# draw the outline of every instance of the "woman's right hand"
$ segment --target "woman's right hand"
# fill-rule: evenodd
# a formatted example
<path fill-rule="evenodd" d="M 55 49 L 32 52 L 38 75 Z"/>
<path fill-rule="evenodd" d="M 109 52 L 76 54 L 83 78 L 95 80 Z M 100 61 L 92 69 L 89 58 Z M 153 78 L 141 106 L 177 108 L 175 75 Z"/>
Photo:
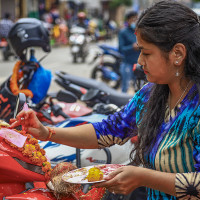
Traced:
<path fill-rule="evenodd" d="M 11 124 L 10 128 L 14 128 L 20 125 L 21 125 L 26 132 L 30 134 L 35 138 L 41 140 L 46 140 L 47 136 L 48 138 L 49 133 L 48 129 L 44 126 L 42 124 L 38 119 L 35 113 L 32 109 L 27 110 L 29 111 L 24 111 L 24 110 L 19 113 L 16 117 L 16 119 L 12 119 L 10 120 Z"/>

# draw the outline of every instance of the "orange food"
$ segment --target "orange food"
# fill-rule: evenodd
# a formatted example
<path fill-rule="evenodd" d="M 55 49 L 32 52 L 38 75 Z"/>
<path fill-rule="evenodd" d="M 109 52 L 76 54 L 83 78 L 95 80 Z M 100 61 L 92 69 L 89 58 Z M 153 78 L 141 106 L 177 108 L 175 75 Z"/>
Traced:
<path fill-rule="evenodd" d="M 103 172 L 97 167 L 93 167 L 88 170 L 88 174 L 86 178 L 88 181 L 88 182 L 99 181 L 103 179 Z"/>

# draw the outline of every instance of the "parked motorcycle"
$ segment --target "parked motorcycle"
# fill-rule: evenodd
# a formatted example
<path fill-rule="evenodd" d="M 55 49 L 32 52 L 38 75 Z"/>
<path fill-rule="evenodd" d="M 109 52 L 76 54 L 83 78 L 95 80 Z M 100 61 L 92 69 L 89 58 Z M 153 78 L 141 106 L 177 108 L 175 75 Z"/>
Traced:
<path fill-rule="evenodd" d="M 84 106 L 75 102 L 76 100 L 76 96 L 74 96 L 68 91 L 61 91 L 54 95 L 47 93 L 48 89 L 51 79 L 44 83 L 37 85 L 41 80 L 44 81 L 45 77 L 45 70 L 40 73 L 40 81 L 35 75 L 38 71 L 42 67 L 35 57 L 34 53 L 36 52 L 31 47 L 30 52 L 30 57 L 28 60 L 26 54 L 21 55 L 21 59 L 23 59 L 23 63 L 20 63 L 14 67 L 14 70 L 12 76 L 12 81 L 15 80 L 14 86 L 17 87 L 17 93 L 22 92 L 26 94 L 29 105 L 32 109 L 36 111 L 38 117 L 44 124 L 60 126 L 65 127 L 74 126 L 82 124 L 100 121 L 108 116 L 102 112 L 104 110 L 108 113 L 107 111 L 109 107 L 102 109 L 101 108 L 101 113 L 92 113 L 92 109 Z M 47 153 L 54 166 L 58 163 L 62 161 L 79 162 L 76 166 L 87 166 L 90 162 L 90 165 L 97 163 L 109 163 L 113 162 L 118 163 L 124 162 L 125 159 L 127 161 L 130 159 L 124 157 L 123 161 L 119 161 L 117 156 L 112 155 L 112 161 L 109 156 L 116 151 L 116 146 L 110 154 L 110 151 L 105 149 L 101 150 L 81 150 L 61 145 L 55 143 L 47 142 L 41 142 L 40 145 L 47 149 Z M 9 106 L 10 111 L 9 113 L 2 111 L 7 115 L 1 115 L 2 119 L 7 119 L 8 122 L 13 115 L 12 111 L 16 101 L 16 96 L 11 89 L 11 80 L 9 77 L 4 83 L 1 88 L 0 92 L 4 95 L 2 101 L 6 98 L 10 101 L 6 102 L 2 102 L 1 106 L 5 108 Z M 33 86 L 37 87 L 30 87 L 30 82 L 37 80 Z M 29 96 L 32 92 L 37 98 L 34 99 L 34 95 L 31 99 Z M 42 93 L 42 95 L 38 97 L 37 95 Z M 42 92 L 42 88 L 46 90 Z M 75 152 L 77 151 L 81 151 L 80 153 Z M 27 49 L 25 53 L 28 53 Z M 71 96 L 69 99 L 69 94 Z M 46 73 L 49 75 L 49 72 Z M 67 105 L 70 103 L 70 106 Z M 96 108 L 97 111 L 97 105 Z"/>
<path fill-rule="evenodd" d="M 27 200 L 54 200 L 58 199 L 63 200 L 86 200 L 90 198 L 97 200 L 101 199 L 105 193 L 105 189 L 101 188 L 94 188 L 85 194 L 79 185 L 71 185 L 69 191 L 67 188 L 69 185 L 62 181 L 62 175 L 67 172 L 76 168 L 75 166 L 70 163 L 60 163 L 52 170 L 51 166 L 45 153 L 45 150 L 40 148 L 37 140 L 31 137 L 28 133 L 23 130 L 17 129 L 10 129 L 9 125 L 5 122 L 1 121 L 0 124 L 0 199 L 3 200 Z M 22 92 L 17 99 L 15 114 L 16 114 L 21 110 L 26 99 Z M 23 97 L 23 99 L 19 98 Z"/>
<path fill-rule="evenodd" d="M 109 148 L 99 149 L 77 149 L 65 145 L 59 144 L 49 141 L 38 141 L 41 147 L 46 150 L 46 153 L 51 162 L 52 168 L 56 165 L 61 162 L 70 162 L 76 164 L 77 167 L 82 167 L 97 164 L 110 164 L 108 163 L 117 164 L 125 164 L 129 163 L 129 157 L 126 153 L 131 149 L 132 143 L 131 141 L 122 146 L 114 146 Z M 37 108 L 29 103 L 29 107 L 36 111 L 38 117 L 40 121 L 44 124 L 49 126 L 53 125 L 57 127 L 72 127 L 95 122 L 101 121 L 106 118 L 107 118 L 107 114 L 110 114 L 117 111 L 115 106 L 115 109 L 112 105 L 106 104 L 99 104 L 101 105 L 96 104 L 94 110 L 93 108 L 93 113 L 72 118 L 64 112 L 63 112 L 62 108 L 57 101 L 62 102 L 69 102 L 69 100 L 72 102 L 76 100 L 72 94 L 62 90 L 55 94 L 49 95 L 50 101 L 43 102 L 37 105 Z M 55 116 L 61 116 L 66 120 L 55 120 Z M 127 156 L 119 156 L 119 154 L 123 154 Z M 55 99 L 55 101 L 52 100 Z"/>
<path fill-rule="evenodd" d="M 14 24 L 10 31 L 8 36 L 8 40 L 19 59 L 16 63 L 13 69 L 13 73 L 11 75 L 0 87 L 0 111 L 1 109 L 0 118 L 8 121 L 13 115 L 13 111 L 15 106 L 16 96 L 19 92 L 24 93 L 32 104 L 35 104 L 35 108 L 39 105 L 41 106 L 43 102 L 48 95 L 47 93 L 52 79 L 52 75 L 50 71 L 41 66 L 40 62 L 44 57 L 38 61 L 35 56 L 35 50 L 32 48 L 36 46 L 40 47 L 46 52 L 50 52 L 50 44 L 48 32 L 44 26 L 42 22 L 36 19 L 28 18 L 22 18 Z M 61 104 L 64 111 L 66 113 L 71 117 L 76 117 L 84 115 L 90 113 L 92 110 L 78 103 L 72 104 L 75 102 L 68 104 L 64 102 L 58 102 Z M 58 121 L 57 117 L 53 117 L 55 121 Z M 21 40 L 20 37 L 25 37 L 25 39 Z M 21 31 L 19 34 L 19 30 Z M 73 109 L 78 108 L 80 109 Z M 79 112 L 75 111 L 78 110 Z M 64 120 L 64 118 L 61 119 Z"/>
<path fill-rule="evenodd" d="M 93 69 L 91 73 L 91 78 L 104 82 L 114 89 L 118 89 L 120 86 L 121 80 L 120 71 L 119 73 L 120 65 L 121 61 L 123 57 L 119 52 L 117 48 L 107 45 L 103 44 L 97 46 L 101 49 L 101 53 L 98 52 L 94 57 L 90 64 L 94 63 L 99 57 L 99 62 Z M 108 56 L 114 60 L 115 61 L 105 61 L 105 57 Z"/>
<path fill-rule="evenodd" d="M 121 62 L 124 56 L 120 54 L 117 48 L 103 44 L 98 47 L 102 49 L 102 52 L 95 55 L 91 63 L 94 63 L 97 58 L 100 58 L 100 62 L 96 65 L 92 71 L 91 76 L 91 78 L 102 81 L 109 85 L 111 87 L 117 90 L 120 86 L 121 81 L 121 77 L 120 70 L 119 72 Z M 137 63 L 133 65 L 133 71 L 136 77 L 136 78 L 133 83 L 135 92 L 136 92 L 147 82 L 146 77 L 142 68 L 142 66 Z M 114 63 L 113 61 L 105 61 L 105 60 L 106 55 L 114 59 Z"/>
<path fill-rule="evenodd" d="M 88 45 L 86 33 L 86 29 L 83 28 L 78 26 L 73 26 L 70 30 L 69 42 L 72 56 L 73 56 L 73 62 L 76 63 L 77 63 L 79 58 L 81 58 L 82 62 L 85 62 L 85 60 L 88 54 Z"/>
<path fill-rule="evenodd" d="M 75 92 L 75 94 L 79 94 L 80 99 L 88 104 L 93 106 L 97 103 L 100 103 L 113 104 L 119 107 L 121 107 L 128 103 L 128 101 L 134 96 L 119 92 L 116 90 L 108 86 L 106 83 L 95 80 L 94 79 L 86 78 L 74 75 L 68 74 L 62 71 L 58 71 L 54 74 L 56 75 L 55 80 L 60 86 L 65 88 L 66 90 L 70 89 L 71 84 L 76 85 L 83 88 L 87 90 L 87 91 L 84 96 L 77 92 Z"/>

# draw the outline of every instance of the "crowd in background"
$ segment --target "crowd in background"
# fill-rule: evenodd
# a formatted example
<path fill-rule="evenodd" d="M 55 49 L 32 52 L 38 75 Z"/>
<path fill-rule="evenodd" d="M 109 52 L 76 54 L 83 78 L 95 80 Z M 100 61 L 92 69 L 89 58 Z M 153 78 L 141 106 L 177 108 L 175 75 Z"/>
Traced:
<path fill-rule="evenodd" d="M 138 53 L 135 46 L 137 46 L 135 42 L 134 28 L 132 26 L 132 18 L 134 18 L 134 23 L 138 16 L 131 16 L 131 21 L 129 21 L 129 17 L 125 16 L 124 27 L 119 29 L 116 22 L 112 20 L 108 17 L 106 18 L 101 15 L 103 14 L 97 14 L 94 16 L 91 15 L 89 16 L 86 11 L 79 10 L 79 11 L 70 10 L 70 12 L 66 9 L 62 15 L 61 14 L 57 6 L 59 5 L 53 4 L 50 10 L 40 9 L 44 11 L 39 13 L 39 17 L 44 23 L 50 34 L 50 42 L 51 46 L 70 45 L 69 39 L 70 31 L 73 26 L 78 26 L 82 27 L 87 30 L 86 33 L 90 37 L 90 41 L 97 41 L 102 40 L 111 39 L 119 33 L 119 41 L 118 45 L 120 53 L 125 57 L 120 67 L 120 71 L 122 78 L 122 92 L 127 92 L 129 88 L 129 84 L 132 79 L 135 79 L 132 69 L 133 64 L 137 63 Z M 7 34 L 14 23 L 10 17 L 10 13 L 5 13 L 4 18 L 0 20 L 0 38 L 7 38 Z M 9 55 L 4 58 L 4 60 L 8 60 L 7 59 Z"/>
<path fill-rule="evenodd" d="M 75 25 L 79 25 L 81 20 L 85 25 L 85 27 L 87 30 L 88 35 L 90 35 L 93 40 L 96 41 L 102 39 L 106 39 L 110 38 L 113 33 L 117 30 L 117 26 L 115 22 L 113 20 L 109 20 L 105 21 L 103 20 L 102 16 L 88 16 L 86 11 L 82 11 L 76 12 L 73 10 L 69 12 L 67 9 L 64 12 L 64 16 L 61 16 L 58 8 L 54 3 L 49 11 L 44 11 L 44 12 L 40 14 L 40 19 L 45 22 L 45 24 L 50 31 L 51 29 L 51 44 L 53 45 L 58 44 L 56 45 L 63 44 L 68 44 L 68 38 L 70 34 L 70 31 L 71 27 Z"/>

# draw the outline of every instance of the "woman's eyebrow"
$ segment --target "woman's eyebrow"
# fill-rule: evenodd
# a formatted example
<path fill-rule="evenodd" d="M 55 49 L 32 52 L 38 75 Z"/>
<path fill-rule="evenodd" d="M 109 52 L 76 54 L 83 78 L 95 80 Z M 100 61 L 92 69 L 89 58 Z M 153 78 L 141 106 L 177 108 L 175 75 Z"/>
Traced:
<path fill-rule="evenodd" d="M 150 50 L 146 48 L 145 48 L 142 46 L 140 46 L 137 44 L 139 50 L 145 49 L 143 50 Z"/>

